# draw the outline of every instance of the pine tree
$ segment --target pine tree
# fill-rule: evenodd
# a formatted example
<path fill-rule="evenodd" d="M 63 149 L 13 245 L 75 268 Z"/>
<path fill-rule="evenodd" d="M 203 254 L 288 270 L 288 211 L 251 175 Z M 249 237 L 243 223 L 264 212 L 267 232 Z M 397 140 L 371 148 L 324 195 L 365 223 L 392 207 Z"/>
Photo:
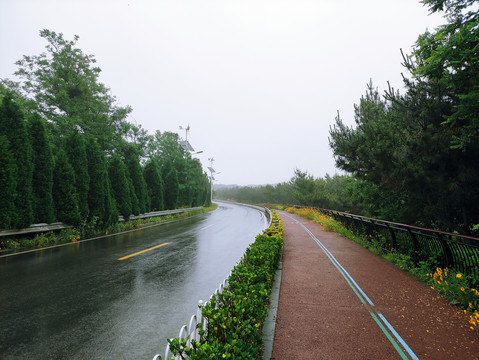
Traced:
<path fill-rule="evenodd" d="M 13 190 L 15 213 L 11 220 L 11 226 L 17 228 L 27 227 L 34 221 L 32 205 L 32 173 L 33 169 L 32 156 L 32 151 L 27 128 L 27 124 L 22 111 L 12 92 L 6 92 L 0 105 L 0 135 L 4 135 L 7 139 L 9 144 L 9 150 L 16 165 L 13 176 L 16 180 L 16 186 Z"/>
<path fill-rule="evenodd" d="M 78 225 L 81 221 L 81 217 L 78 205 L 78 198 L 75 186 L 75 174 L 73 168 L 68 161 L 68 157 L 63 149 L 59 149 L 56 160 L 54 170 L 53 193 L 54 205 L 55 203 L 56 216 L 59 221 L 72 225 Z"/>
<path fill-rule="evenodd" d="M 35 222 L 45 222 L 50 223 L 54 221 L 54 207 L 52 194 L 53 180 L 53 159 L 49 140 L 46 132 L 45 121 L 36 113 L 30 118 L 30 136 L 32 143 L 34 168 L 32 181 L 33 189 L 33 206 Z"/>

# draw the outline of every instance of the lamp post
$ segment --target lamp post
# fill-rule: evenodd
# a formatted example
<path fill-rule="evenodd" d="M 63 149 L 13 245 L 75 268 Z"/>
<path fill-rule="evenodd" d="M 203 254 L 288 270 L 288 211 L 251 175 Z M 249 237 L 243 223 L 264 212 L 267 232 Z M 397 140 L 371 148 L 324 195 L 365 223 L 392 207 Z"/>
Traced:
<path fill-rule="evenodd" d="M 216 174 L 221 174 L 214 170 L 212 166 L 214 161 L 214 157 L 208 158 L 208 160 L 210 163 L 210 167 L 209 165 L 208 169 L 210 172 L 210 192 L 211 197 L 210 199 L 212 205 L 213 195 L 213 180 L 215 180 L 213 175 Z"/>
<path fill-rule="evenodd" d="M 190 144 L 187 139 L 188 135 L 188 133 L 190 130 L 190 125 L 188 124 L 189 125 L 185 128 L 179 126 L 180 130 L 185 130 L 185 140 L 179 140 L 179 145 L 183 148 L 184 152 L 185 168 L 185 185 L 187 193 L 186 196 L 186 201 L 188 202 L 190 201 L 189 196 L 190 198 L 190 188 L 188 185 L 188 154 L 193 155 L 203 153 L 203 151 L 199 151 L 195 152 L 194 148 Z"/>

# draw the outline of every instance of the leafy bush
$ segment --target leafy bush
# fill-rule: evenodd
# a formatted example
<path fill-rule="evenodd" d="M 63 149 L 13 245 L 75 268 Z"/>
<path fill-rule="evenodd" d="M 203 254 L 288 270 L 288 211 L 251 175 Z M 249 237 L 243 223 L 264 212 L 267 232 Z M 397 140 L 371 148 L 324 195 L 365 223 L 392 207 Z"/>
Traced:
<path fill-rule="evenodd" d="M 282 223 L 277 213 L 273 211 L 273 218 L 272 225 L 261 234 L 257 236 L 255 241 L 246 251 L 238 265 L 234 268 L 222 293 L 215 294 L 209 302 L 201 308 L 202 315 L 207 321 L 206 331 L 200 331 L 201 340 L 197 342 L 193 341 L 191 347 L 186 347 L 186 340 L 177 338 L 169 341 L 170 349 L 174 354 L 191 359 L 257 359 L 261 358 L 262 338 L 262 327 L 267 316 L 272 284 L 275 272 L 279 264 L 283 242 L 283 230 Z"/>

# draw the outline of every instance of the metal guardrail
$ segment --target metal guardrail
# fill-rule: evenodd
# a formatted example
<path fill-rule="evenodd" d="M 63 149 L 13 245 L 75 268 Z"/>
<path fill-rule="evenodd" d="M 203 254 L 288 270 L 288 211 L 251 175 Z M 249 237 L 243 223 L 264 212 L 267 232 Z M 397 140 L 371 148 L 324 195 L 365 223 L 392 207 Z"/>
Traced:
<path fill-rule="evenodd" d="M 193 341 L 199 341 L 201 337 L 200 335 L 200 331 L 206 331 L 207 323 L 207 319 L 203 318 L 202 313 L 202 307 L 206 304 L 201 300 L 199 300 L 197 313 L 193 315 L 190 319 L 188 326 L 184 325 L 181 328 L 178 337 L 180 340 L 185 339 L 187 340 L 186 346 L 191 347 Z M 169 344 L 168 344 L 165 351 L 164 358 L 165 360 L 171 358 L 178 360 L 182 359 L 179 355 L 175 356 L 171 353 Z M 209 302 L 215 294 L 221 293 L 227 285 L 227 279 L 225 279 L 210 297 Z M 153 357 L 153 360 L 162 360 L 161 354 L 158 354 Z"/>
<path fill-rule="evenodd" d="M 271 224 L 272 220 L 272 216 L 271 212 L 269 208 L 250 204 L 226 200 L 215 200 L 215 202 L 221 202 L 234 204 L 249 207 L 264 212 L 267 220 L 267 224 L 266 228 L 268 228 Z"/>
<path fill-rule="evenodd" d="M 204 208 L 201 205 L 200 207 L 186 208 L 170 210 L 158 211 L 151 212 L 143 214 L 140 214 L 136 216 L 135 215 L 131 215 L 129 219 L 131 220 L 142 219 L 161 216 L 180 213 L 197 210 L 200 210 Z M 120 222 L 124 221 L 124 220 L 123 216 L 119 216 L 119 220 Z"/>
<path fill-rule="evenodd" d="M 20 229 L 0 230 L 0 237 L 7 237 L 23 235 L 31 234 L 36 233 L 45 233 L 51 231 L 56 231 L 74 227 L 60 222 L 48 224 L 46 223 L 32 224 L 29 228 Z M 130 216 L 130 220 L 142 219 L 161 216 L 180 213 L 197 210 L 203 209 L 203 207 L 195 207 L 191 208 L 187 208 L 171 210 L 158 211 L 142 214 L 136 215 L 138 216 L 132 215 Z M 119 216 L 119 222 L 123 222 L 124 220 L 123 216 Z"/>
<path fill-rule="evenodd" d="M 65 229 L 73 227 L 59 222 L 57 223 L 53 223 L 49 224 L 45 223 L 33 224 L 28 227 L 23 229 L 19 229 L 1 230 L 0 233 L 0 237 L 5 237 L 18 236 L 30 234 L 35 233 L 46 233 L 52 231 L 56 231 Z"/>
<path fill-rule="evenodd" d="M 330 216 L 344 224 L 348 229 L 356 233 L 364 235 L 368 241 L 373 242 L 387 252 L 396 252 L 410 256 L 415 264 L 432 258 L 436 266 L 453 268 L 458 271 L 479 280 L 479 238 L 470 236 L 398 223 L 382 220 L 326 209 L 313 208 Z"/>

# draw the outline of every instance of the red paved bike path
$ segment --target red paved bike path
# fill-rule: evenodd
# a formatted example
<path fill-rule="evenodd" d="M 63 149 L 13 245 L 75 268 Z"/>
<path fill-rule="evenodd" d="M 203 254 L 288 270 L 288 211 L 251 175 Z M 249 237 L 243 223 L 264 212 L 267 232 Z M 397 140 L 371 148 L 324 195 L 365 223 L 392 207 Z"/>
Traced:
<path fill-rule="evenodd" d="M 330 232 L 323 231 L 320 225 L 295 215 L 279 212 L 284 225 L 285 237 L 282 264 L 282 274 L 272 354 L 273 360 L 302 359 L 414 359 L 414 355 L 419 359 L 479 359 L 479 332 L 470 330 L 467 315 L 430 289 L 400 270 L 351 241 Z M 308 233 L 290 217 L 298 220 L 308 228 L 352 277 L 374 305 L 363 304 L 338 269 Z M 373 317 L 379 318 L 378 314 L 382 314 L 411 350 L 412 355 L 400 345 L 403 357 L 398 352 Z M 396 344 L 401 343 L 391 335 Z"/>

